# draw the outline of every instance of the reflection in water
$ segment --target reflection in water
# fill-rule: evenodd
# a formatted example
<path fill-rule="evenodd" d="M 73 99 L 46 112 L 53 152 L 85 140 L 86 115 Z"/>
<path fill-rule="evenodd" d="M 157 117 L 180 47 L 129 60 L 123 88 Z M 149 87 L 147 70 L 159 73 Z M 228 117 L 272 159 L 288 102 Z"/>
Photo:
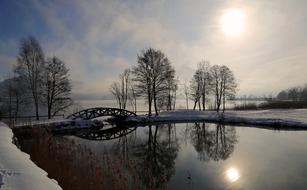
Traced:
<path fill-rule="evenodd" d="M 95 128 L 88 129 L 87 131 L 83 131 L 75 135 L 78 136 L 78 137 L 90 140 L 96 140 L 101 141 L 106 140 L 110 140 L 118 138 L 123 137 L 136 130 L 136 127 L 116 127 L 105 129 L 95 127 Z"/>
<path fill-rule="evenodd" d="M 163 124 L 152 126 L 140 127 L 144 133 L 138 136 L 136 128 L 125 128 L 121 127 L 109 128 L 106 134 L 106 130 L 93 129 L 88 131 L 85 133 L 76 135 L 79 137 L 90 140 L 98 140 L 103 141 L 109 145 L 108 153 L 111 159 L 115 160 L 115 158 L 120 160 L 115 164 L 121 164 L 126 171 L 119 171 L 122 172 L 129 172 L 129 176 L 140 179 L 142 185 L 138 186 L 139 188 L 152 189 L 162 188 L 166 186 L 171 177 L 175 172 L 175 160 L 177 157 L 179 147 L 178 140 L 176 136 L 176 131 L 175 124 Z"/>
<path fill-rule="evenodd" d="M 218 123 L 215 128 L 209 128 L 209 125 L 205 123 L 195 123 L 190 130 L 191 142 L 198 153 L 200 161 L 208 161 L 212 160 L 216 161 L 223 160 L 227 159 L 234 150 L 234 146 L 237 141 L 236 131 L 234 127 L 226 127 Z"/>
<path fill-rule="evenodd" d="M 133 155 L 139 159 L 139 163 L 138 168 L 140 176 L 147 187 L 156 189 L 165 186 L 167 181 L 171 178 L 175 171 L 175 160 L 177 156 L 178 148 L 179 148 L 176 136 L 174 124 L 168 124 L 166 125 L 148 126 L 148 136 L 147 140 L 141 141 L 135 146 Z"/>
<path fill-rule="evenodd" d="M 232 167 L 233 168 L 231 168 L 226 171 L 226 176 L 228 181 L 229 180 L 230 182 L 234 182 L 237 181 L 240 177 L 240 175 L 237 169 Z"/>
<path fill-rule="evenodd" d="M 212 189 L 216 190 L 229 189 L 276 189 L 280 190 L 293 189 L 306 189 L 307 181 L 304 177 L 307 173 L 306 163 L 307 153 L 307 132 L 284 131 L 279 132 L 255 128 L 226 126 L 217 124 L 196 123 L 190 124 L 164 124 L 133 128 L 115 128 L 106 133 L 99 130 L 90 130 L 83 134 L 82 138 L 71 136 L 54 136 L 32 131 L 32 135 L 26 134 L 17 135 L 22 149 L 31 154 L 31 158 L 42 168 L 48 172 L 49 176 L 57 180 L 67 190 L 70 186 L 74 189 L 103 189 L 127 189 Z M 78 188 L 74 187 L 78 184 Z"/>
<path fill-rule="evenodd" d="M 143 134 L 137 135 L 135 128 L 116 128 L 115 132 L 109 133 L 104 133 L 99 130 L 92 130 L 80 137 L 92 140 L 107 140 L 114 139 L 111 143 L 109 153 L 120 159 L 123 164 L 123 168 L 129 166 L 130 175 L 138 178 L 142 181 L 144 188 L 156 189 L 165 187 L 171 178 L 175 173 L 175 162 L 179 150 L 180 144 L 177 134 L 175 124 L 162 124 L 160 125 L 153 125 L 142 127 Z M 184 131 L 183 139 L 188 138 L 198 154 L 199 160 L 208 162 L 209 160 L 215 161 L 224 160 L 228 158 L 234 150 L 234 146 L 237 141 L 236 131 L 234 127 L 226 127 L 222 125 L 216 125 L 201 123 L 196 123 L 192 125 L 187 125 Z M 119 138 L 116 140 L 113 138 Z M 189 173 L 188 180 L 190 175 Z"/>
<path fill-rule="evenodd" d="M 129 177 L 141 179 L 142 185 L 137 187 L 148 189 L 156 189 L 165 188 L 174 174 L 175 174 L 175 161 L 177 157 L 180 145 L 180 141 L 177 137 L 177 133 L 175 124 L 163 124 L 159 125 L 151 125 L 142 128 L 143 134 L 137 135 L 137 130 L 134 128 L 124 128 L 120 127 L 108 129 L 108 133 L 104 130 L 91 130 L 86 133 L 78 136 L 91 140 L 113 140 L 109 142 L 110 148 L 108 152 L 109 156 L 119 159 L 120 166 L 129 172 Z M 233 151 L 235 143 L 237 142 L 235 128 L 232 127 L 228 128 L 222 125 L 211 125 L 203 123 L 194 123 L 196 124 L 186 126 L 185 133 L 186 133 L 184 138 L 188 138 L 198 154 L 201 161 L 215 161 L 227 159 Z M 189 173 L 188 178 L 191 183 L 192 181 L 191 174 Z M 120 172 L 125 172 L 122 169 Z"/>

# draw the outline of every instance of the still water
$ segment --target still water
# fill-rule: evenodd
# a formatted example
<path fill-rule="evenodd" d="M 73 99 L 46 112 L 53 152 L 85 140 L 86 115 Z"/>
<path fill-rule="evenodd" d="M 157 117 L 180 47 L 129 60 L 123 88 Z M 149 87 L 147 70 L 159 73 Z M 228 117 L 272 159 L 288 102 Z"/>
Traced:
<path fill-rule="evenodd" d="M 217 124 L 199 123 L 182 123 L 180 124 L 168 124 L 139 127 L 121 131 L 106 135 L 93 132 L 80 137 L 70 136 L 62 137 L 71 139 L 91 149 L 97 157 L 108 165 L 117 160 L 118 175 L 124 175 L 138 179 L 137 183 L 141 183 L 140 189 L 212 189 L 216 190 L 223 189 L 248 189 L 259 190 L 268 189 L 272 190 L 307 189 L 307 131 L 291 131 L 273 130 L 250 127 L 225 126 Z"/>

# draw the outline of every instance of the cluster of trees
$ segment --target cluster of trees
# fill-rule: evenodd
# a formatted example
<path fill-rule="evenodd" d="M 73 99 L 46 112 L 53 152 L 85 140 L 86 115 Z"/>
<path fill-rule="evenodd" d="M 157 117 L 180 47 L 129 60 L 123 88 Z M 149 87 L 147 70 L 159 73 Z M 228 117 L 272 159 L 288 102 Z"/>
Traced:
<path fill-rule="evenodd" d="M 133 106 L 135 112 L 136 110 L 136 105 L 137 97 L 144 97 L 148 104 L 148 114 L 151 115 L 152 113 L 152 107 L 154 107 L 155 114 L 158 115 L 160 109 L 171 110 L 175 108 L 176 96 L 176 92 L 178 88 L 178 81 L 175 77 L 175 71 L 166 55 L 159 50 L 149 48 L 149 49 L 142 51 L 141 55 L 138 55 L 138 59 L 137 64 L 130 69 L 125 70 L 120 76 L 119 82 L 114 82 L 111 86 L 111 92 L 117 100 L 119 107 L 125 109 L 127 102 L 128 98 Z"/>
<path fill-rule="evenodd" d="M 135 112 L 136 110 L 136 103 L 137 97 L 144 97 L 148 104 L 148 114 L 152 115 L 152 107 L 154 107 L 155 114 L 158 115 L 160 109 L 171 110 L 175 109 L 178 86 L 179 81 L 175 75 L 175 71 L 166 55 L 159 50 L 150 48 L 142 51 L 142 52 L 138 57 L 137 65 L 133 66 L 132 69 L 125 70 L 120 76 L 120 80 L 111 84 L 111 92 L 117 100 L 119 107 L 124 109 L 126 108 L 127 100 L 130 100 Z M 208 61 L 203 61 L 198 64 L 198 67 L 194 74 L 190 84 L 184 83 L 184 94 L 186 98 L 187 110 L 189 99 L 191 99 L 194 103 L 193 109 L 195 110 L 198 104 L 199 110 L 205 110 L 210 99 L 214 99 L 214 108 L 219 112 L 221 108 L 225 111 L 225 105 L 227 100 L 235 96 L 237 85 L 233 72 L 225 65 L 220 66 L 216 65 L 211 66 Z"/>
<path fill-rule="evenodd" d="M 307 101 L 307 84 L 303 87 L 295 87 L 279 92 L 276 98 L 278 99 L 276 100 L 286 101 L 284 100 L 291 101 Z"/>
<path fill-rule="evenodd" d="M 193 109 L 195 110 L 198 104 L 199 110 L 206 110 L 206 102 L 209 102 L 213 96 L 214 102 L 214 107 L 217 112 L 219 112 L 222 106 L 223 113 L 225 110 L 225 105 L 227 100 L 234 97 L 237 89 L 237 84 L 233 73 L 227 66 L 223 65 L 224 66 L 214 65 L 212 67 L 208 61 L 203 61 L 198 64 L 198 67 L 194 74 L 192 79 L 190 83 L 190 94 L 186 91 L 185 94 L 187 99 L 188 94 L 194 103 Z"/>
<path fill-rule="evenodd" d="M 6 80 L 4 90 L 2 95 L 4 102 L 2 106 L 6 108 L 9 114 L 10 118 L 14 118 L 18 117 L 20 106 L 32 104 L 35 112 L 36 119 L 39 120 L 40 114 L 40 106 L 46 107 L 48 116 L 49 119 L 70 106 L 73 102 L 70 97 L 71 87 L 71 83 L 69 79 L 69 71 L 64 62 L 55 56 L 46 58 L 45 57 L 42 47 L 36 39 L 32 37 L 28 37 L 28 38 L 21 40 L 19 54 L 17 57 L 17 63 L 14 67 L 13 76 Z"/>

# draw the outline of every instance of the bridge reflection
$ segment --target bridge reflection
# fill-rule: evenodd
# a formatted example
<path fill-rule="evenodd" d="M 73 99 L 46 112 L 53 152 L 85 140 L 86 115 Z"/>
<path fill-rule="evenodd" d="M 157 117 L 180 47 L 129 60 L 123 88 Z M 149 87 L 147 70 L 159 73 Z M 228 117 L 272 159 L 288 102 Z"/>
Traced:
<path fill-rule="evenodd" d="M 107 128 L 109 129 L 104 129 L 101 127 L 97 127 L 89 129 L 80 133 L 75 134 L 75 136 L 86 139 L 91 140 L 102 141 L 106 140 L 110 140 L 120 138 L 129 134 L 136 130 L 137 127 L 131 127 L 115 126 L 117 127 Z"/>

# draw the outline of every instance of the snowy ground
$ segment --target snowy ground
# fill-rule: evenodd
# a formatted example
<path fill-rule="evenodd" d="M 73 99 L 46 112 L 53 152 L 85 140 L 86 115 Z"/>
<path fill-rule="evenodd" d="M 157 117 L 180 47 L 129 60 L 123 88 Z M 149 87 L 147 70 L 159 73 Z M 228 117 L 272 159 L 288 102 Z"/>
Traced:
<path fill-rule="evenodd" d="M 128 118 L 128 120 L 137 122 L 138 123 L 163 122 L 192 122 L 199 121 L 220 122 L 223 117 L 223 122 L 228 123 L 255 125 L 288 127 L 307 127 L 307 109 L 288 109 L 278 110 L 274 110 L 239 111 L 226 111 L 224 115 L 218 114 L 213 111 L 193 111 L 181 110 L 168 112 L 164 112 L 157 116 L 148 117 L 144 115 Z M 5 189 L 24 189 L 35 190 L 46 189 L 50 190 L 55 189 L 61 189 L 57 182 L 47 177 L 47 173 L 38 167 L 30 160 L 29 156 L 18 149 L 12 142 L 13 133 L 11 129 L 7 127 L 4 123 L 0 122 L 0 190 Z M 77 128 L 89 127 L 90 123 L 86 121 L 58 120 L 48 120 L 46 121 L 41 121 L 38 123 L 32 123 L 36 126 L 57 126 L 66 124 L 62 127 Z"/>
<path fill-rule="evenodd" d="M 307 109 L 272 109 L 270 110 L 262 110 L 226 111 L 223 115 L 222 113 L 218 114 L 214 111 L 203 111 L 183 110 L 179 110 L 166 112 L 162 112 L 159 116 L 155 116 L 149 117 L 145 115 L 140 115 L 136 117 L 130 117 L 126 120 L 138 123 L 168 122 L 192 122 L 196 121 L 219 122 L 232 123 L 237 124 L 258 125 L 274 127 L 274 126 L 283 127 L 307 127 Z M 38 121 L 30 123 L 21 123 L 16 126 L 31 126 L 40 127 L 38 126 L 47 127 L 53 127 L 59 130 L 65 129 L 86 128 L 91 126 L 92 122 L 84 120 L 72 120 L 65 119 L 61 120 L 52 120 Z"/>
<path fill-rule="evenodd" d="M 139 116 L 135 118 L 129 118 L 129 120 L 142 123 L 153 122 L 188 122 L 199 121 L 220 122 L 223 118 L 223 122 L 228 123 L 246 124 L 255 125 L 273 126 L 288 127 L 307 127 L 307 109 L 287 109 L 279 110 L 275 109 L 273 110 L 266 110 L 244 111 L 226 111 L 223 116 L 222 114 L 218 114 L 213 111 L 191 111 L 183 110 L 167 112 L 163 112 L 158 116 L 153 116 L 149 118 L 145 116 Z"/>
<path fill-rule="evenodd" d="M 53 190 L 57 190 L 62 189 L 57 183 L 56 181 L 51 179 L 47 177 L 47 173 L 43 170 L 36 166 L 30 159 L 29 155 L 19 150 L 12 142 L 13 133 L 11 129 L 7 127 L 4 123 L 0 122 L 0 190 L 40 190 L 44 189 Z"/>

